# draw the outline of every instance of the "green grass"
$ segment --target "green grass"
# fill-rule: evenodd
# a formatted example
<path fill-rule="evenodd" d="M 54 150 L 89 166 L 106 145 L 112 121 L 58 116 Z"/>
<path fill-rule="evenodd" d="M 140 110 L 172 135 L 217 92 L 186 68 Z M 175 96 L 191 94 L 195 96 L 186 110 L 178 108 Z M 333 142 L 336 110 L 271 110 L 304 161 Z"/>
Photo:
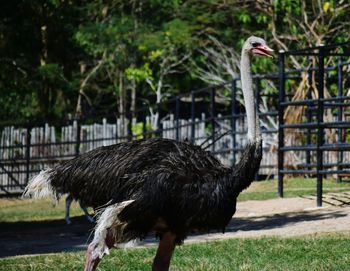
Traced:
<path fill-rule="evenodd" d="M 0 198 L 0 222 L 34 221 L 60 219 L 64 218 L 64 199 L 54 209 L 52 203 L 49 199 L 37 200 L 27 200 L 12 198 Z M 254 182 L 249 188 L 241 193 L 238 199 L 239 201 L 252 200 L 262 200 L 276 198 L 277 196 L 277 181 L 275 180 L 268 181 Z M 309 195 L 316 195 L 316 183 L 315 179 L 294 178 L 285 180 L 284 187 L 285 197 L 293 197 Z M 337 183 L 333 180 L 324 180 L 324 192 L 337 192 L 350 191 L 350 182 Z M 83 215 L 83 213 L 76 202 L 73 202 L 71 209 L 71 217 Z"/>
<path fill-rule="evenodd" d="M 263 200 L 275 198 L 277 197 L 277 181 L 275 180 L 267 181 L 253 182 L 251 186 L 246 190 L 241 193 L 238 199 L 239 201 L 252 200 Z M 312 195 L 316 195 L 316 179 L 296 178 L 289 179 L 284 179 L 284 197 L 294 197 Z M 335 192 L 339 192 L 350 191 L 350 181 L 345 181 L 338 184 L 335 180 L 329 179 L 323 179 L 323 193 Z"/>
<path fill-rule="evenodd" d="M 6 198 L 0 198 L 0 222 L 7 222 L 30 221 L 50 220 L 59 219 L 63 219 L 65 215 L 65 200 L 61 200 L 57 206 L 54 206 L 52 201 L 49 199 L 34 200 L 30 199 Z M 79 207 L 78 202 L 73 202 L 71 206 L 70 213 L 71 217 L 83 215 L 83 211 Z M 93 213 L 90 209 L 89 212 Z"/>
<path fill-rule="evenodd" d="M 193 271 L 208 270 L 260 270 L 306 270 L 310 271 L 337 270 L 350 270 L 350 232 L 341 234 L 328 234 L 314 235 L 295 238 L 262 238 L 236 239 L 208 242 L 181 246 L 176 249 L 171 265 L 171 270 L 189 270 Z M 77 270 L 81 270 L 84 263 L 84 252 L 71 252 L 37 256 L 5 258 L 0 260 L 0 270 L 13 271 L 31 270 L 36 271 Z M 110 255 L 105 257 L 99 267 L 100 271 L 125 270 L 150 270 L 150 266 L 155 253 L 155 248 L 116 250 L 112 250 Z"/>

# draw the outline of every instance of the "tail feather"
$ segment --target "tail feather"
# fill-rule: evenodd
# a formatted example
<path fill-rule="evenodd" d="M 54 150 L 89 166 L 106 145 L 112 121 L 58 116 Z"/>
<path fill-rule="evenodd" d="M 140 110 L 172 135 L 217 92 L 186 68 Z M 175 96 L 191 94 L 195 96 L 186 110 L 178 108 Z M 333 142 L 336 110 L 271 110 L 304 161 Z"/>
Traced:
<path fill-rule="evenodd" d="M 58 199 L 58 195 L 57 193 L 51 184 L 51 180 L 55 171 L 52 169 L 45 169 L 47 170 L 42 170 L 39 174 L 33 177 L 28 183 L 23 193 L 22 197 L 42 198 L 47 197 L 52 197 L 56 202 Z"/>

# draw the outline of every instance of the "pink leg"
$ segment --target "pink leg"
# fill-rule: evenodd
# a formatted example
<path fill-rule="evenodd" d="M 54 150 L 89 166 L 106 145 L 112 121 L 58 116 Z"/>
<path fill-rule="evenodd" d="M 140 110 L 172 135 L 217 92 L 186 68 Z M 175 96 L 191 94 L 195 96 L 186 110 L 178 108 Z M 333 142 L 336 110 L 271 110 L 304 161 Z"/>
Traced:
<path fill-rule="evenodd" d="M 153 262 L 152 269 L 154 271 L 167 271 L 169 270 L 170 262 L 175 246 L 175 241 L 176 237 L 173 233 L 169 232 L 165 232 L 167 233 L 164 233 L 159 243 L 156 256 L 155 257 Z"/>
<path fill-rule="evenodd" d="M 88 247 L 86 255 L 86 259 L 84 271 L 92 271 L 96 270 L 97 266 L 101 260 L 100 258 L 96 256 L 94 252 L 95 248 L 95 244 L 91 243 Z M 107 235 L 105 241 L 106 244 L 108 248 L 112 248 L 114 246 L 115 242 L 115 237 L 113 233 L 113 230 L 109 229 L 108 228 Z"/>

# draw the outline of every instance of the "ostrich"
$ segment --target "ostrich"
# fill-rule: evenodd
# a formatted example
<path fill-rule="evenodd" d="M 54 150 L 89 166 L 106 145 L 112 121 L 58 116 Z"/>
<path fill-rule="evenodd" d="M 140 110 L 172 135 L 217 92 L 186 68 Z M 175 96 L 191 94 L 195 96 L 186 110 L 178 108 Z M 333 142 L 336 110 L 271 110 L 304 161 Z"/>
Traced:
<path fill-rule="evenodd" d="M 104 204 L 100 211 L 92 242 L 89 244 L 86 255 L 85 271 L 94 271 L 104 254 L 108 254 L 109 249 L 123 242 L 138 238 L 143 238 L 150 232 L 155 232 L 160 239 L 158 248 L 152 266 L 152 270 L 161 271 L 168 270 L 175 246 L 181 244 L 191 231 L 208 231 L 213 229 L 224 230 L 236 210 L 236 200 L 239 193 L 250 185 L 254 176 L 259 168 L 262 155 L 262 142 L 252 85 L 250 62 L 253 55 L 269 56 L 272 51 L 263 39 L 252 36 L 246 40 L 242 49 L 241 66 L 241 81 L 247 116 L 248 136 L 248 143 L 238 164 L 230 168 L 223 165 L 213 156 L 198 146 L 169 139 L 148 139 L 129 142 L 98 148 L 53 168 L 43 171 L 28 183 L 25 194 L 38 197 L 50 195 L 57 199 L 59 195 L 68 192 L 76 199 L 83 199 L 88 206 L 99 206 Z"/>

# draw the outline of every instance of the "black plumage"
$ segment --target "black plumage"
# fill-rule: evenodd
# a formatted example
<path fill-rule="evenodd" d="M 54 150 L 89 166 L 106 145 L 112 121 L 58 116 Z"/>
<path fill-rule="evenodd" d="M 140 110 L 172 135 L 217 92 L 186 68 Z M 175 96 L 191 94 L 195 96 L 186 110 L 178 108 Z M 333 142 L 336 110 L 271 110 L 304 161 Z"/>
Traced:
<path fill-rule="evenodd" d="M 132 199 L 134 202 L 126 207 L 119 216 L 121 220 L 128 221 L 128 225 L 124 232 L 126 240 L 143 237 L 155 227 L 159 218 L 163 220 L 167 226 L 160 231 L 170 230 L 176 234 L 178 243 L 182 241 L 190 231 L 218 229 L 223 230 L 235 212 L 236 198 L 241 191 L 249 186 L 260 164 L 261 158 L 261 144 L 248 144 L 241 161 L 232 168 L 223 166 L 213 155 L 199 147 L 191 144 L 167 139 L 150 139 L 123 143 L 105 147 L 98 148 L 59 165 L 52 169 L 50 180 L 53 189 L 58 193 L 69 193 L 76 199 L 83 200 L 85 204 L 96 208 L 107 203 L 112 204 Z"/>

